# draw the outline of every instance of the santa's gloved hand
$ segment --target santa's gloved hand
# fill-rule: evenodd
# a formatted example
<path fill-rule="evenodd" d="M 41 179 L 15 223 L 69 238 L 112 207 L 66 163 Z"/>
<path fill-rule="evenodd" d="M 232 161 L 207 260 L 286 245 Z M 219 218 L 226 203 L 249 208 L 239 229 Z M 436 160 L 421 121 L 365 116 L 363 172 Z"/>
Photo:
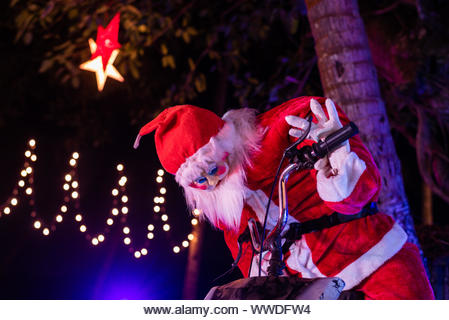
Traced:
<path fill-rule="evenodd" d="M 327 111 L 329 115 L 329 120 L 327 117 L 322 108 L 320 103 L 314 99 L 310 99 L 310 108 L 317 119 L 318 123 L 311 123 L 311 128 L 307 138 L 317 142 L 321 139 L 325 138 L 332 133 L 343 127 L 340 121 L 336 107 L 331 99 L 326 99 L 325 103 Z M 326 176 L 338 174 L 338 169 L 341 168 L 341 162 L 350 151 L 349 142 L 347 139 L 340 147 L 327 156 L 330 158 L 319 159 L 315 165 L 315 169 L 322 170 L 322 174 L 325 174 Z M 303 131 L 307 129 L 309 122 L 306 120 L 300 117 L 290 115 L 285 117 L 286 122 L 295 128 L 289 130 L 290 135 L 297 138 L 301 136 Z"/>
<path fill-rule="evenodd" d="M 332 133 L 343 127 L 340 121 L 335 105 L 331 99 L 326 99 L 325 104 L 330 118 L 328 119 L 322 108 L 320 103 L 314 99 L 310 99 L 310 106 L 311 110 L 317 119 L 318 123 L 311 123 L 311 128 L 307 138 L 317 142 L 321 139 L 325 138 Z M 295 128 L 289 130 L 290 135 L 297 138 L 301 136 L 304 130 L 308 129 L 309 123 L 307 120 L 297 116 L 290 115 L 285 117 L 286 122 Z"/>
<path fill-rule="evenodd" d="M 354 152 L 350 152 L 350 146 L 347 139 L 340 147 L 332 152 L 326 157 L 317 161 L 314 166 L 317 171 L 317 190 L 321 198 L 326 201 L 340 201 L 349 196 L 366 167 L 365 163 Z M 307 138 L 316 141 L 326 138 L 330 134 L 343 127 L 341 123 L 335 106 L 331 99 L 327 99 L 325 103 L 329 116 L 329 120 L 317 100 L 311 99 L 310 102 L 311 109 L 319 122 L 311 124 L 311 129 Z M 295 128 L 289 129 L 289 134 L 294 137 L 300 137 L 302 133 L 309 125 L 308 121 L 300 117 L 289 115 L 285 119 L 288 123 Z"/>

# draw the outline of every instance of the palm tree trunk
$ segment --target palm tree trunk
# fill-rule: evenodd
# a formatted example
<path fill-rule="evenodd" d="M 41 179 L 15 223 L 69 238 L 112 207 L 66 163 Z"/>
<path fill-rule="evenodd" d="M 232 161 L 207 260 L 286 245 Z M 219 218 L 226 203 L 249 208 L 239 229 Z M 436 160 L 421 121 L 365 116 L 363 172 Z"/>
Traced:
<path fill-rule="evenodd" d="M 409 236 L 409 241 L 418 244 L 415 230 L 403 184 L 400 162 L 397 155 L 391 134 L 384 103 L 381 97 L 376 71 L 372 60 L 367 38 L 356 0 L 306 0 L 309 21 L 314 39 L 320 74 L 325 95 L 332 99 L 342 107 L 350 119 L 356 123 L 361 130 L 360 136 L 370 151 L 378 166 L 382 179 L 382 186 L 378 204 L 382 211 L 394 217 L 406 231 Z"/>

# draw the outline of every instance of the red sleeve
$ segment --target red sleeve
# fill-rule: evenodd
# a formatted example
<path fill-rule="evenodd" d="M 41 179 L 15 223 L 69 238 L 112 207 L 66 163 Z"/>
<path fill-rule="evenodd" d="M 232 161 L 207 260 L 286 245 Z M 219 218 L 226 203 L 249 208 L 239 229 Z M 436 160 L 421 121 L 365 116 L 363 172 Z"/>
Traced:
<path fill-rule="evenodd" d="M 325 104 L 326 98 L 320 97 L 300 97 L 289 101 L 261 115 L 259 119 L 261 125 L 269 129 L 265 137 L 262 145 L 262 149 L 271 151 L 269 157 L 265 154 L 255 157 L 254 162 L 257 166 L 249 170 L 251 179 L 248 180 L 259 188 L 271 185 L 277 166 L 284 150 L 297 139 L 290 136 L 288 132 L 291 126 L 285 121 L 285 115 L 294 115 L 304 118 L 308 115 L 313 115 L 313 123 L 317 123 L 317 119 L 310 110 L 310 98 L 317 100 L 321 105 L 327 117 L 328 115 Z M 326 205 L 333 210 L 342 213 L 351 214 L 359 212 L 364 205 L 371 201 L 377 200 L 378 195 L 381 185 L 381 179 L 376 165 L 370 153 L 364 145 L 358 134 L 349 140 L 351 149 L 360 159 L 364 161 L 366 168 L 357 182 L 351 194 L 346 198 L 338 202 L 333 202 L 325 201 Z M 349 123 L 349 119 L 339 106 L 336 105 L 341 123 L 345 125 Z M 313 144 L 312 140 L 306 140 L 297 147 L 300 148 L 303 146 Z M 311 176 L 316 176 L 316 171 L 312 169 Z M 265 172 L 264 175 L 258 174 L 260 172 Z M 358 129 L 362 131 L 363 127 Z M 271 174 L 265 174 L 270 171 Z"/>

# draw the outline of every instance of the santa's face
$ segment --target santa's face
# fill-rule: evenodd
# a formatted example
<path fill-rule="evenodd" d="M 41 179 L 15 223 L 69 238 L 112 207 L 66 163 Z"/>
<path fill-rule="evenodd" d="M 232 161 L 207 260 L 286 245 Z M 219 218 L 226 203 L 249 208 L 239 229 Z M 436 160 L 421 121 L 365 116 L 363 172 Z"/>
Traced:
<path fill-rule="evenodd" d="M 225 124 L 216 135 L 210 138 L 209 142 L 198 149 L 195 153 L 184 160 L 177 170 L 175 177 L 176 181 L 183 187 L 187 203 L 190 209 L 201 209 L 204 215 L 214 226 L 224 229 L 239 231 L 240 221 L 246 198 L 247 191 L 246 180 L 246 168 L 251 165 L 253 155 L 260 150 L 260 143 L 265 132 L 263 128 L 258 126 L 255 110 L 247 109 L 229 110 L 223 117 Z"/>
<path fill-rule="evenodd" d="M 223 160 L 218 162 L 209 163 L 207 166 L 207 170 L 203 171 L 200 176 L 195 179 L 191 182 L 190 187 L 198 189 L 207 191 L 211 191 L 215 189 L 224 178 L 226 177 L 229 172 L 229 166 L 227 158 L 228 154 L 226 154 Z"/>
<path fill-rule="evenodd" d="M 237 230 L 240 223 L 240 218 L 243 207 L 244 197 L 244 172 L 242 166 L 235 164 L 227 152 L 215 161 L 198 162 L 191 165 L 199 168 L 203 168 L 196 178 L 191 180 L 190 184 L 184 187 L 186 199 L 190 208 L 196 208 L 201 209 L 210 222 L 215 226 L 226 227 L 230 229 Z"/>

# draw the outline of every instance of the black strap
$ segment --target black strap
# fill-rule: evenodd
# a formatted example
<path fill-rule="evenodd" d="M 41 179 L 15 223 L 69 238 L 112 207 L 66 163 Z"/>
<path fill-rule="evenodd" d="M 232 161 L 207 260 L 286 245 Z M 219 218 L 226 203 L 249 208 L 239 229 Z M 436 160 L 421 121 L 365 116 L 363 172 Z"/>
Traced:
<path fill-rule="evenodd" d="M 335 212 L 330 215 L 307 221 L 300 223 L 293 223 L 289 224 L 289 229 L 285 235 L 283 236 L 286 240 L 282 248 L 284 255 L 288 250 L 292 243 L 297 240 L 301 239 L 302 235 L 305 234 L 322 230 L 358 219 L 366 217 L 374 214 L 378 212 L 378 208 L 376 202 L 371 202 L 364 206 L 360 212 L 356 214 L 348 215 Z"/>
<path fill-rule="evenodd" d="M 328 228 L 372 215 L 378 212 L 378 208 L 376 202 L 371 202 L 364 206 L 360 212 L 356 214 L 348 215 L 335 212 L 330 215 L 311 220 L 301 223 L 293 223 L 289 224 L 289 231 L 283 236 L 286 240 L 281 248 L 284 255 L 295 241 L 301 239 L 302 235 L 308 233 L 319 231 Z M 238 238 L 238 254 L 232 266 L 236 267 L 241 257 L 242 251 L 242 244 L 251 240 L 248 226 Z"/>

